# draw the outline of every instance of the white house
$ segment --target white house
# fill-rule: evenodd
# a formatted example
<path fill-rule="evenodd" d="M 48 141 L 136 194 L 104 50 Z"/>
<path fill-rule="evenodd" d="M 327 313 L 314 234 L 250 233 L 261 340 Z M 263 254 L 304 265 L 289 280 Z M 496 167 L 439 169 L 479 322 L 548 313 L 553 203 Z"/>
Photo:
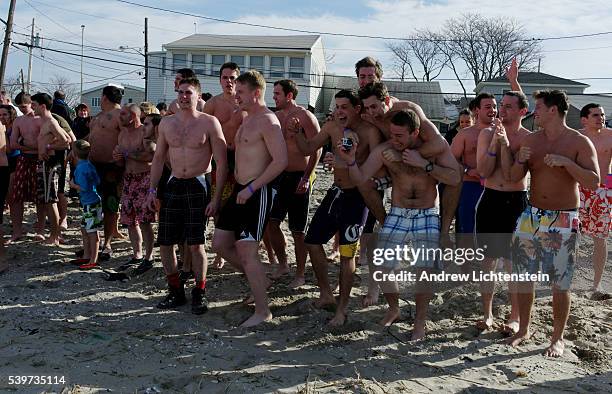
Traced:
<path fill-rule="evenodd" d="M 272 96 L 273 81 L 284 79 L 293 79 L 298 86 L 297 104 L 314 109 L 322 89 L 316 87 L 323 85 L 325 70 L 324 50 L 321 37 L 317 35 L 271 36 L 195 34 L 161 46 L 163 51 L 149 53 L 148 99 L 152 102 L 170 102 L 176 98 L 173 84 L 176 70 L 187 67 L 193 69 L 200 80 L 203 93 L 208 92 L 216 96 L 222 92 L 219 82 L 219 69 L 222 64 L 229 61 L 237 63 L 242 70 L 255 69 L 262 72 L 268 82 L 265 97 L 268 107 L 274 107 Z"/>
<path fill-rule="evenodd" d="M 103 88 L 111 84 L 107 84 L 84 90 L 80 101 L 87 104 L 90 110 L 90 115 L 96 115 L 101 111 L 100 102 Z M 112 84 L 123 90 L 124 93 L 121 105 L 122 104 L 136 103 L 138 104 L 144 101 L 144 88 L 131 85 L 122 85 Z"/>

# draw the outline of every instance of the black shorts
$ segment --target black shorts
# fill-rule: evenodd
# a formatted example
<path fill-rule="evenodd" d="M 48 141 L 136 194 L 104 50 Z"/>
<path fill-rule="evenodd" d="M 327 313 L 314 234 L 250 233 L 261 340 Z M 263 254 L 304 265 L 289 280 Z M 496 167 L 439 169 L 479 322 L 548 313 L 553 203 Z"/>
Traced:
<path fill-rule="evenodd" d="M 166 186 L 171 176 L 171 171 L 169 167 L 168 167 L 164 164 L 159 182 L 158 181 L 158 186 L 156 194 L 156 197 L 161 201 L 163 201 Z"/>
<path fill-rule="evenodd" d="M 15 171 L 17 163 L 17 158 L 18 160 L 19 155 L 16 156 L 8 156 L 7 155 L 9 172 L 12 173 Z"/>
<path fill-rule="evenodd" d="M 93 163 L 100 179 L 100 183 L 97 189 L 101 197 L 103 209 L 105 213 L 118 213 L 120 206 L 120 200 L 122 188 L 122 180 L 124 169 L 113 163 Z"/>
<path fill-rule="evenodd" d="M 308 215 L 311 190 L 311 185 L 309 185 L 308 192 L 301 194 L 297 194 L 296 190 L 304 174 L 303 170 L 296 172 L 284 172 L 279 175 L 273 183 L 277 193 L 274 199 L 273 206 L 270 215 L 270 220 L 284 221 L 287 214 L 289 219 L 289 227 L 290 231 L 303 233 L 306 227 Z"/>
<path fill-rule="evenodd" d="M 49 204 L 58 202 L 58 182 L 60 175 L 61 165 L 56 156 L 50 156 L 48 160 L 39 161 L 37 167 L 37 202 L 40 204 Z"/>
<path fill-rule="evenodd" d="M 371 211 L 368 211 L 368 213 L 365 225 L 362 233 L 369 234 L 373 233 L 374 227 L 377 220 Z M 377 188 L 377 191 L 382 201 L 384 198 L 384 189 L 382 190 L 378 190 Z M 384 200 L 383 203 L 384 205 Z"/>
<path fill-rule="evenodd" d="M 67 172 L 67 168 L 66 159 L 68 151 L 66 150 L 55 150 L 55 156 L 56 160 L 60 165 L 58 183 L 57 194 L 65 194 L 66 178 Z"/>
<path fill-rule="evenodd" d="M 512 236 L 516 228 L 517 220 L 528 204 L 526 191 L 500 191 L 488 188 L 485 188 L 476 206 L 476 221 L 475 228 L 477 244 L 479 248 L 483 248 L 485 257 L 496 258 L 501 257 L 506 258 L 510 258 Z"/>
<path fill-rule="evenodd" d="M 354 257 L 357 251 L 360 238 L 367 215 L 367 210 L 365 203 L 361 194 L 357 188 L 345 189 L 344 190 L 334 185 L 328 191 L 314 215 L 309 226 L 305 239 L 305 244 L 320 245 L 327 243 L 337 231 L 340 236 L 340 255 L 346 257 Z"/>
<path fill-rule="evenodd" d="M 171 177 L 166 185 L 159 216 L 158 241 L 160 245 L 173 245 L 185 242 L 189 245 L 200 245 L 205 243 L 205 237 L 206 221 L 205 210 L 210 200 L 209 190 L 210 186 L 203 175 L 198 177 L 183 179 Z"/>
<path fill-rule="evenodd" d="M 237 183 L 234 188 L 232 194 L 221 210 L 216 225 L 217 229 L 228 231 L 233 231 L 237 241 L 245 240 L 248 241 L 261 241 L 264 235 L 265 229 L 271 210 L 276 191 L 272 186 L 268 185 L 263 186 L 252 194 L 245 204 L 237 204 L 236 200 L 238 193 L 247 187 L 247 185 L 241 185 Z"/>
<path fill-rule="evenodd" d="M 0 224 L 3 224 L 3 219 L 4 207 L 6 199 L 8 193 L 10 176 L 11 172 L 9 166 L 1 166 L 0 169 Z"/>

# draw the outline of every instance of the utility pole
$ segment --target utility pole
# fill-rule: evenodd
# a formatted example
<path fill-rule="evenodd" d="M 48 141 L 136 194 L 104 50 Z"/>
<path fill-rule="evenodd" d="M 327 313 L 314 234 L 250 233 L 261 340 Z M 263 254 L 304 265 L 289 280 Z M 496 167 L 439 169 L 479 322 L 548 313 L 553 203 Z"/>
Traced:
<path fill-rule="evenodd" d="M 144 24 L 144 54 L 145 68 L 144 73 L 145 85 L 144 100 L 147 101 L 148 99 L 148 44 L 148 19 L 149 18 L 145 17 Z"/>
<path fill-rule="evenodd" d="M 25 81 L 24 83 L 24 78 L 23 69 L 20 69 L 20 79 L 22 87 L 22 91 L 26 92 L 25 87 L 26 89 Z"/>
<path fill-rule="evenodd" d="M 35 23 L 35 19 L 33 18 L 32 20 L 30 45 L 28 53 L 29 53 L 28 62 L 27 84 L 27 90 L 24 90 L 28 93 L 30 93 L 31 87 L 31 83 L 32 77 L 31 79 L 32 69 L 32 55 L 34 43 L 34 35 Z"/>
<path fill-rule="evenodd" d="M 17 0 L 11 0 L 9 10 L 8 18 L 7 18 L 3 49 L 2 53 L 2 57 L 0 63 L 0 90 L 3 88 L 4 78 L 8 56 L 8 52 L 10 44 L 10 39 L 12 31 L 13 19 L 16 1 Z"/>
<path fill-rule="evenodd" d="M 80 75 L 80 95 L 79 102 L 83 101 L 83 66 L 84 44 L 84 31 L 85 25 L 81 25 L 81 54 Z"/>

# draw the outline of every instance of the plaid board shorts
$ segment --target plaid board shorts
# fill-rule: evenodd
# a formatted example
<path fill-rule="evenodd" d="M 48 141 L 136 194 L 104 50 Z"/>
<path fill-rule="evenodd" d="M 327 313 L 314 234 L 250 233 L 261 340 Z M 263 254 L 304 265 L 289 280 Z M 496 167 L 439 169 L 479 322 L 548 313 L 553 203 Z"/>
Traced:
<path fill-rule="evenodd" d="M 82 213 L 81 226 L 88 233 L 93 233 L 103 230 L 103 220 L 104 216 L 101 201 L 96 203 L 83 206 L 81 213 Z"/>
<path fill-rule="evenodd" d="M 544 274 L 548 274 L 551 283 L 561 290 L 569 290 L 573 276 L 578 240 L 579 219 L 577 210 L 569 210 L 561 211 L 541 209 L 528 205 L 518 219 L 512 246 L 513 272 L 520 274 L 537 274 L 539 270 Z"/>
<path fill-rule="evenodd" d="M 580 187 L 580 206 L 579 213 L 581 224 L 581 232 L 594 237 L 607 239 L 610 230 L 612 219 L 612 185 L 607 186 L 601 185 L 595 190 L 587 189 Z"/>
<path fill-rule="evenodd" d="M 410 243 L 413 248 L 430 248 L 434 249 L 439 247 L 440 223 L 439 209 L 437 207 L 426 209 L 417 209 L 409 208 L 391 207 L 391 211 L 387 214 L 386 219 L 378 235 L 377 249 L 394 249 L 398 246 L 402 249 L 406 243 Z M 425 268 L 442 269 L 442 263 L 435 258 L 429 259 L 425 258 L 421 258 L 414 262 L 414 266 L 418 268 Z M 400 262 L 393 260 L 387 260 L 382 264 L 384 268 L 395 269 L 406 268 L 400 266 Z"/>
<path fill-rule="evenodd" d="M 189 245 L 200 245 L 205 243 L 205 233 L 207 218 L 205 214 L 205 209 L 210 201 L 209 186 L 204 175 L 184 179 L 171 176 L 164 190 L 163 202 L 159 216 L 158 239 L 159 245 L 173 245 L 185 242 Z"/>

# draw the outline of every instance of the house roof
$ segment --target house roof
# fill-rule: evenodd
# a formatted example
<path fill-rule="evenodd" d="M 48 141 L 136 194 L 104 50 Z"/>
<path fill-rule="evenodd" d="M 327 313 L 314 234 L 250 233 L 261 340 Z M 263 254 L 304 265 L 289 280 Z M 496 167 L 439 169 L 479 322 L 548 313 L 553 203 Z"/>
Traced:
<path fill-rule="evenodd" d="M 390 95 L 402 100 L 412 101 L 421 106 L 428 118 L 438 120 L 444 119 L 446 115 L 444 100 L 440 86 L 437 81 L 424 82 L 406 81 L 383 81 L 387 87 Z M 356 77 L 340 76 L 336 76 L 327 74 L 325 75 L 324 92 L 326 98 L 325 102 L 331 104 L 333 101 L 333 96 L 338 90 L 345 89 L 355 89 L 359 86 Z"/>
<path fill-rule="evenodd" d="M 586 105 L 590 103 L 595 103 L 600 105 L 604 110 L 606 114 L 612 114 L 612 96 L 602 95 L 590 95 L 586 94 L 580 95 L 572 95 L 568 95 L 569 99 L 571 105 L 580 110 Z"/>
<path fill-rule="evenodd" d="M 557 85 L 564 86 L 589 87 L 589 85 L 583 83 L 560 77 L 540 72 L 520 72 L 518 78 L 518 82 L 521 84 L 532 84 L 546 86 L 553 86 Z M 501 76 L 480 82 L 474 91 L 479 91 L 482 89 L 482 85 L 499 84 L 510 84 L 505 76 Z"/>
<path fill-rule="evenodd" d="M 110 85 L 119 87 L 121 89 L 125 89 L 127 88 L 135 90 L 140 91 L 144 94 L 144 88 L 132 85 L 125 84 L 123 85 L 119 84 L 115 84 L 109 83 L 110 84 L 100 85 L 83 91 L 82 94 L 86 94 L 99 90 L 101 91 L 103 88 Z"/>
<path fill-rule="evenodd" d="M 234 35 L 193 34 L 184 38 L 163 45 L 164 49 L 179 48 L 208 48 L 212 47 L 231 48 L 272 49 L 309 51 L 322 36 L 316 35 L 302 35 L 280 36 Z"/>

